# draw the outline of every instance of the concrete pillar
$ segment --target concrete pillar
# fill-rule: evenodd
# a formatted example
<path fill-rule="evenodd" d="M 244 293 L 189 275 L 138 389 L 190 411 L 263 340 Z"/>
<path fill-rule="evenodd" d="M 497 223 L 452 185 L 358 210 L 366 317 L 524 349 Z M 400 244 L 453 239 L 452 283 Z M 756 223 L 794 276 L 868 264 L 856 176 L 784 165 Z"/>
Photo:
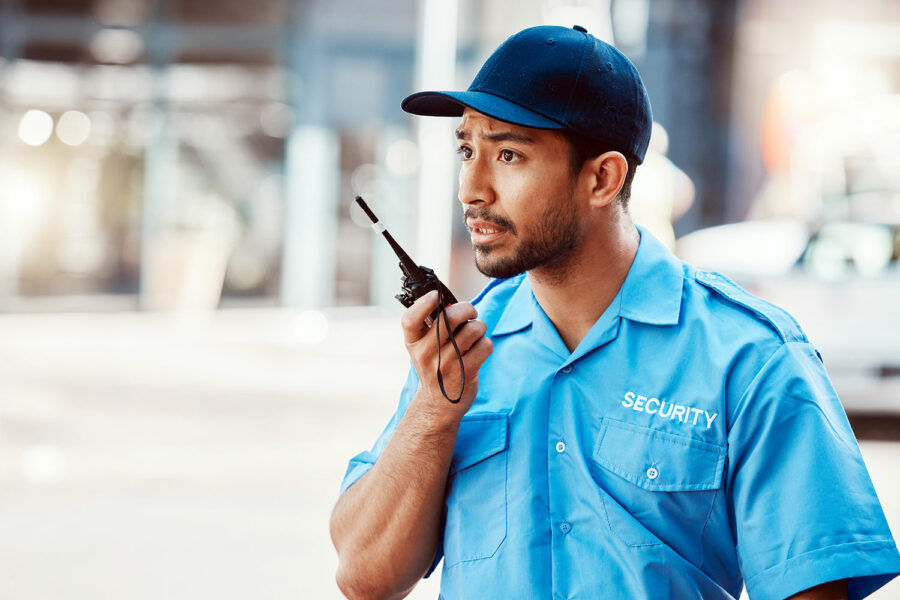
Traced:
<path fill-rule="evenodd" d="M 417 241 L 414 257 L 419 263 L 433 268 L 440 279 L 449 285 L 451 240 L 456 169 L 455 148 L 452 133 L 457 121 L 451 119 L 426 117 L 417 119 L 420 154 L 420 168 L 418 192 Z M 420 20 L 416 70 L 416 90 L 455 90 L 458 8 L 458 0 L 420 0 Z"/>
<path fill-rule="evenodd" d="M 287 143 L 285 163 L 286 169 L 286 200 L 281 300 L 284 306 L 316 308 L 332 305 L 335 300 L 335 246 L 337 239 L 338 212 L 336 206 L 339 178 L 339 139 L 336 132 L 324 125 L 304 125 L 295 129 Z"/>
<path fill-rule="evenodd" d="M 145 149 L 143 190 L 141 224 L 141 240 L 139 292 L 139 305 L 144 310 L 159 308 L 154 300 L 163 275 L 153 268 L 154 260 L 161 237 L 165 233 L 167 222 L 175 208 L 178 173 L 178 141 L 171 129 L 166 109 L 160 101 L 154 110 L 152 126 L 154 130 Z"/>
<path fill-rule="evenodd" d="M 336 257 L 334 252 L 338 231 L 338 202 L 340 170 L 338 134 L 329 122 L 328 86 L 329 76 L 326 37 L 316 22 L 322 9 L 318 2 L 297 2 L 290 5 L 292 13 L 292 30 L 287 37 L 287 57 L 291 72 L 289 98 L 297 123 L 286 144 L 285 161 L 285 205 L 281 300 L 283 306 L 319 308 L 335 304 Z"/>
<path fill-rule="evenodd" d="M 2 139 L 0 143 L 0 180 L 3 184 L 0 188 L 0 311 L 4 311 L 18 292 L 19 263 L 22 246 L 22 226 L 15 217 L 22 203 L 26 201 L 16 191 L 17 186 L 10 183 L 15 177 L 21 177 L 18 166 L 13 163 L 14 153 L 11 146 L 19 140 Z M 14 120 L 16 116 L 5 110 L 4 83 L 14 62 L 19 57 L 20 37 L 17 10 L 12 1 L 0 2 L 0 131 L 15 132 Z"/>

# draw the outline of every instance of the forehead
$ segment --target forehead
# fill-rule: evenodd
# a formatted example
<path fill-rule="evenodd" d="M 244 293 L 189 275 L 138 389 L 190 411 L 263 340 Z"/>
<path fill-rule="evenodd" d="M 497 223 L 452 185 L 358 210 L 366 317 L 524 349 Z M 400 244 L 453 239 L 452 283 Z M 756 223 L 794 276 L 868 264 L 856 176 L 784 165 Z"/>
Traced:
<path fill-rule="evenodd" d="M 513 124 L 493 118 L 470 108 L 466 108 L 456 130 L 457 137 L 466 140 L 477 138 L 483 138 L 491 140 L 513 140 L 538 145 L 555 145 L 566 142 L 560 131 L 527 127 Z"/>

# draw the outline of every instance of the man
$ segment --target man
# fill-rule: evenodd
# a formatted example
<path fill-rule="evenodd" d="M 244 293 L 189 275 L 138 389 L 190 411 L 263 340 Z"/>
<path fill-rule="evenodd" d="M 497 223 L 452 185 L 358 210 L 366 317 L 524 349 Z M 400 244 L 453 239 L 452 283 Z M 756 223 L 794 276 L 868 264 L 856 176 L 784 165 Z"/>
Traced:
<path fill-rule="evenodd" d="M 435 377 L 440 352 L 444 386 L 451 397 L 462 383 L 456 356 L 444 333 L 439 344 L 423 322 L 438 303 L 434 293 L 419 299 L 403 316 L 402 327 L 412 366 L 397 412 L 373 449 L 352 459 L 330 525 L 339 558 L 338 585 L 349 598 L 402 598 L 443 559 L 441 594 L 445 600 L 519 598 L 737 598 L 745 582 L 751 598 L 863 598 L 900 572 L 900 558 L 846 419 L 816 352 L 789 315 L 743 291 L 725 278 L 684 265 L 630 221 L 626 205 L 631 177 L 646 152 L 652 119 L 648 98 L 636 70 L 622 54 L 577 27 L 533 27 L 511 37 L 488 59 L 467 92 L 424 92 L 407 97 L 402 107 L 415 115 L 462 116 L 457 132 L 461 165 L 459 192 L 479 269 L 494 279 L 474 302 L 454 304 L 446 311 L 464 362 L 465 384 L 459 404 L 447 402 Z"/>

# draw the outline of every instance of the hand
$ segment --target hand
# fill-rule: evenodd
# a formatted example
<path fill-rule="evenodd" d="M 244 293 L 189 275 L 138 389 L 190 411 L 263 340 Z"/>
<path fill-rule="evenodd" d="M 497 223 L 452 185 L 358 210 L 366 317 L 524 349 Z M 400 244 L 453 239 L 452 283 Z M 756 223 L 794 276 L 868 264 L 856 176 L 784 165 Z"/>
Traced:
<path fill-rule="evenodd" d="M 465 374 L 465 385 L 460 402 L 456 404 L 449 403 L 441 391 L 437 377 L 438 357 L 439 353 L 444 389 L 451 398 L 458 397 L 462 378 L 456 351 L 450 342 L 446 324 L 441 315 L 440 338 L 440 348 L 435 332 L 425 324 L 425 318 L 438 307 L 438 293 L 434 290 L 419 299 L 405 311 L 401 321 L 406 347 L 420 381 L 416 397 L 441 414 L 461 418 L 471 405 L 477 393 L 478 385 L 478 371 L 492 351 L 492 342 L 485 335 L 487 328 L 484 322 L 475 320 L 478 311 L 468 302 L 456 303 L 446 308 L 446 315 L 455 340 L 463 359 Z"/>

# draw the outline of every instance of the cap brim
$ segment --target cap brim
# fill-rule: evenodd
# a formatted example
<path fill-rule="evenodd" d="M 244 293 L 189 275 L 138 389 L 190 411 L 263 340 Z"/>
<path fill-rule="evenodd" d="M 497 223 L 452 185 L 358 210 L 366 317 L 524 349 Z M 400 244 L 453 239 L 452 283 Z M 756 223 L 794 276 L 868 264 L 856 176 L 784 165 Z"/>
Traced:
<path fill-rule="evenodd" d="M 427 91 L 413 94 L 404 99 L 401 104 L 401 108 L 408 113 L 425 116 L 461 116 L 467 106 L 492 118 L 522 126 L 547 129 L 565 129 L 566 126 L 498 96 L 486 92 L 468 91 L 464 92 L 446 91 Z"/>

